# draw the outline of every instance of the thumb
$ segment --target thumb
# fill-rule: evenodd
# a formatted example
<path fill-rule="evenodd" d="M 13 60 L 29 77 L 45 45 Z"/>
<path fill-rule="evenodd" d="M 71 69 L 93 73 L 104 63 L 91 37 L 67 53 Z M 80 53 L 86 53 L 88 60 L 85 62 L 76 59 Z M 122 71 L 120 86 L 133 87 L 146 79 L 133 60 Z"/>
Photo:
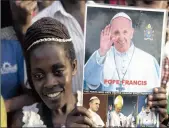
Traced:
<path fill-rule="evenodd" d="M 110 39 L 111 45 L 113 45 L 116 40 L 115 37 L 111 36 Z"/>
<path fill-rule="evenodd" d="M 117 38 L 113 36 L 111 36 L 110 38 L 114 43 L 117 39 Z"/>

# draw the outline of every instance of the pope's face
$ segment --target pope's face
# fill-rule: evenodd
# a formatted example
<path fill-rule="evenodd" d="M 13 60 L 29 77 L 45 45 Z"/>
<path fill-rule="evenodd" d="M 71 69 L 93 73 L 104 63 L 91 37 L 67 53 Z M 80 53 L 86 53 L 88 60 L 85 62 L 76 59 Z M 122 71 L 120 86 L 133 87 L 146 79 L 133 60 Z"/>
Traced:
<path fill-rule="evenodd" d="M 116 113 L 120 113 L 122 108 L 120 107 L 116 107 L 115 105 L 115 109 Z"/>
<path fill-rule="evenodd" d="M 146 114 L 149 114 L 150 112 L 150 108 L 148 107 L 147 106 L 145 110 Z"/>
<path fill-rule="evenodd" d="M 125 52 L 130 48 L 131 40 L 133 36 L 134 28 L 133 30 L 131 21 L 126 18 L 122 17 L 117 17 L 119 18 L 115 18 L 111 23 L 111 28 L 112 38 L 114 45 L 117 51 L 118 50 L 120 52 Z"/>
<path fill-rule="evenodd" d="M 90 104 L 90 109 L 95 112 L 97 112 L 99 108 L 100 102 L 100 100 L 98 99 L 93 100 Z"/>

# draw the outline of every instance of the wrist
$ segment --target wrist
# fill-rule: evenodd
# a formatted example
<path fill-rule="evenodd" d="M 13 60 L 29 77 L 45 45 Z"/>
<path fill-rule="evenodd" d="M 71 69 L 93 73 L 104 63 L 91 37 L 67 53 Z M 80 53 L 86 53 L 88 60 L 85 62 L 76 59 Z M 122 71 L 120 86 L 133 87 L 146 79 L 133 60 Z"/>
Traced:
<path fill-rule="evenodd" d="M 167 119 L 166 119 L 160 124 L 164 124 L 162 125 L 169 127 L 169 118 Z"/>
<path fill-rule="evenodd" d="M 11 101 L 9 100 L 5 100 L 5 104 L 6 112 L 10 112 L 11 111 L 10 107 L 11 105 Z"/>
<path fill-rule="evenodd" d="M 98 50 L 100 57 L 101 55 L 101 57 L 106 55 L 107 51 L 101 49 L 101 48 Z"/>

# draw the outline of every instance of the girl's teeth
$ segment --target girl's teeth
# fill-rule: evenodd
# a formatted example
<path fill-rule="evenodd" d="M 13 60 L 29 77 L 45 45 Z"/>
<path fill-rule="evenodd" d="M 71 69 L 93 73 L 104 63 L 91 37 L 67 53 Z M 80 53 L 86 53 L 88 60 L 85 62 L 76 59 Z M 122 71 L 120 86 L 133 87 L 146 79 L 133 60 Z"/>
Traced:
<path fill-rule="evenodd" d="M 55 93 L 46 95 L 51 98 L 53 98 L 59 95 L 61 93 L 59 92 Z"/>

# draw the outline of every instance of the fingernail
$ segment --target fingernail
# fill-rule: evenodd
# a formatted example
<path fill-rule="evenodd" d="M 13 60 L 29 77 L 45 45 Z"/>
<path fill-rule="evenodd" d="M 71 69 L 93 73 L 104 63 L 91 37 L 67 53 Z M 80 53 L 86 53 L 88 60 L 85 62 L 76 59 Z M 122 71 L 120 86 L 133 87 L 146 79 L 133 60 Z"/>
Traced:
<path fill-rule="evenodd" d="M 152 107 L 150 106 L 152 106 L 152 102 L 150 100 L 148 103 L 148 106 Z"/>
<path fill-rule="evenodd" d="M 169 115 L 168 117 L 168 114 L 166 114 L 165 119 L 168 119 Z"/>
<path fill-rule="evenodd" d="M 157 93 L 158 93 L 158 88 L 154 88 L 154 92 Z"/>
<path fill-rule="evenodd" d="M 153 98 L 152 94 L 151 96 L 150 94 L 148 97 L 149 100 L 152 100 Z"/>

